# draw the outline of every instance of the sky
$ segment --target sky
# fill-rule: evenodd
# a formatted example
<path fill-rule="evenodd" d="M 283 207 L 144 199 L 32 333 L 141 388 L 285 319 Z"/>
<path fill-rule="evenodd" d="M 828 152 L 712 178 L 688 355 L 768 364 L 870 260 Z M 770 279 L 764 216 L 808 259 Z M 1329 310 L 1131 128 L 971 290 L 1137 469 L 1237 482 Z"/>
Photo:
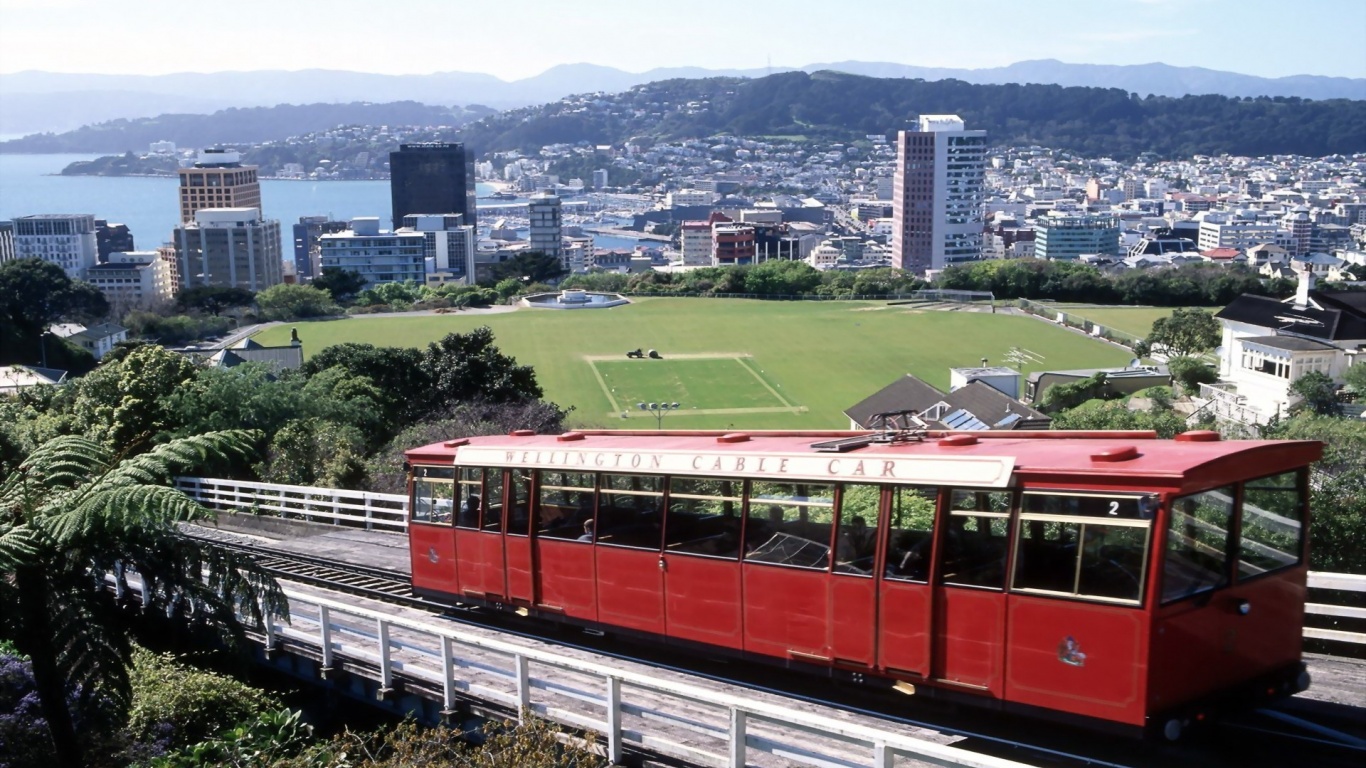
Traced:
<path fill-rule="evenodd" d="M 191 0 L 0 0 L 0 73 L 33 70 L 134 74 L 324 68 L 391 74 L 419 74 L 450 71 L 485 72 L 509 81 L 532 76 L 558 64 L 587 62 L 638 72 L 660 67 L 763 68 L 857 60 L 946 67 L 985 68 L 1045 57 L 1073 63 L 1112 64 L 1168 63 L 1271 77 L 1305 74 L 1366 78 L 1366 0 L 861 0 L 783 0 L 779 2 L 724 0 L 419 0 L 240 0 L 212 5 Z M 219 43 L 200 45 L 196 35 L 217 30 L 236 30 Z"/>

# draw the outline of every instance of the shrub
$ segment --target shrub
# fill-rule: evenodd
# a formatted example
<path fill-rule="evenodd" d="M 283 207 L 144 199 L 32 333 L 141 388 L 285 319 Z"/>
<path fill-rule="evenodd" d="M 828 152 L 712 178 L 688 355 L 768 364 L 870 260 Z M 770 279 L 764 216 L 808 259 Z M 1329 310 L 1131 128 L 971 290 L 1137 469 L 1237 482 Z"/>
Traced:
<path fill-rule="evenodd" d="M 273 696 L 226 676 L 190 667 L 166 655 L 138 649 L 135 653 L 132 672 L 133 702 L 127 727 L 132 738 L 143 742 L 161 740 L 173 746 L 192 744 L 214 736 L 281 706 Z"/>

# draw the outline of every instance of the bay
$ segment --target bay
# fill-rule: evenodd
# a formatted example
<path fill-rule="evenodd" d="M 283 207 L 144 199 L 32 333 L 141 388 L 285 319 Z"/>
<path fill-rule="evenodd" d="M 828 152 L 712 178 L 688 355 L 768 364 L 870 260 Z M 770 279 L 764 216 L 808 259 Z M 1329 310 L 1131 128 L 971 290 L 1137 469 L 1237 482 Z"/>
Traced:
<path fill-rule="evenodd" d="M 152 249 L 168 241 L 179 219 L 178 183 L 175 178 L 70 176 L 56 175 L 72 161 L 93 159 L 95 155 L 51 154 L 42 155 L 0 154 L 0 220 L 9 220 L 17 216 L 48 213 L 92 214 L 97 218 L 128 225 L 138 249 Z M 280 220 L 288 256 L 292 239 L 291 227 L 303 216 L 328 215 L 337 220 L 348 220 L 360 216 L 377 216 L 387 228 L 392 207 L 389 181 L 303 181 L 266 179 L 261 181 L 262 209 L 265 217 Z M 492 194 L 495 187 L 480 183 L 477 193 L 481 197 Z"/>

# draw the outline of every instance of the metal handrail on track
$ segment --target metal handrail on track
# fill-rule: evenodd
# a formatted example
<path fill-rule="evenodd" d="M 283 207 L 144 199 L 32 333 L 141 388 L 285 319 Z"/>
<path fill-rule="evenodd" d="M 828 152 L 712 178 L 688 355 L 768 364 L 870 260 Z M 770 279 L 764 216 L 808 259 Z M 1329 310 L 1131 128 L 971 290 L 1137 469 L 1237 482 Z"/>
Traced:
<path fill-rule="evenodd" d="M 394 532 L 407 532 L 407 496 L 399 494 L 388 494 L 215 478 L 181 477 L 176 480 L 177 488 L 208 507 L 250 513 L 270 513 L 281 517 Z M 1366 593 L 1366 575 L 1310 571 L 1307 586 L 1313 589 Z M 1305 627 L 1304 638 L 1366 646 L 1366 633 L 1329 628 Z M 1310 615 L 1360 620 L 1366 620 L 1366 607 L 1361 607 L 1321 603 L 1306 603 L 1306 613 Z"/>

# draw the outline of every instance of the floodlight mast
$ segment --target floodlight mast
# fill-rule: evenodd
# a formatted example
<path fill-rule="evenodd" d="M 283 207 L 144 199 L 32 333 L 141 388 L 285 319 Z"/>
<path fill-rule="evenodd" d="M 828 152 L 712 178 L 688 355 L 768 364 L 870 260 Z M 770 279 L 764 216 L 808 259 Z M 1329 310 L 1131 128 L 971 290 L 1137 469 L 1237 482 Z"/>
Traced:
<path fill-rule="evenodd" d="M 680 407 L 680 403 L 676 402 L 652 402 L 648 403 L 640 402 L 636 404 L 640 410 L 652 413 L 656 416 L 657 424 L 657 429 L 662 429 L 662 420 L 664 413 L 670 410 L 676 410 Z"/>

